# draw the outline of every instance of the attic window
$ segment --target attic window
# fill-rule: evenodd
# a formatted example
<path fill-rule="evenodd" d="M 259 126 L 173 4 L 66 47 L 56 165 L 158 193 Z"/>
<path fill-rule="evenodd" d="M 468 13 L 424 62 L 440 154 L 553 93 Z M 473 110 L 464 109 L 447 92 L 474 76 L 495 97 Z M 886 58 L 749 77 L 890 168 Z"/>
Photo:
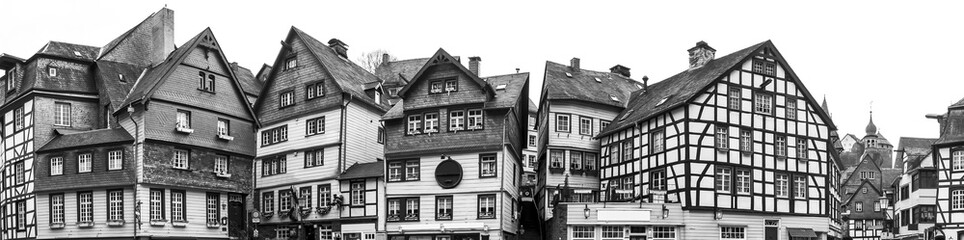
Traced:
<path fill-rule="evenodd" d="M 118 79 L 122 82 L 126 82 L 126 80 L 123 74 L 118 74 Z"/>
<path fill-rule="evenodd" d="M 73 51 L 73 54 L 76 56 L 80 57 L 82 56 L 80 52 L 78 51 Z"/>
<path fill-rule="evenodd" d="M 600 79 L 597 77 L 593 79 L 596 80 L 594 81 L 601 83 L 602 82 L 601 79 Z"/>
<path fill-rule="evenodd" d="M 614 95 L 610 94 L 609 96 L 612 101 L 620 102 L 620 100 Z"/>
<path fill-rule="evenodd" d="M 53 77 L 57 76 L 58 72 L 57 73 L 58 69 L 55 67 L 48 67 L 48 75 L 52 77 Z"/>
<path fill-rule="evenodd" d="M 567 77 L 572 78 L 573 77 L 571 73 L 567 72 L 565 73 Z"/>
<path fill-rule="evenodd" d="M 668 96 L 663 98 L 658 102 L 657 102 L 655 106 L 657 106 L 657 107 L 665 103 L 670 97 Z"/>
<path fill-rule="evenodd" d="M 496 90 L 505 90 L 507 86 L 506 84 L 501 84 L 496 86 Z"/>

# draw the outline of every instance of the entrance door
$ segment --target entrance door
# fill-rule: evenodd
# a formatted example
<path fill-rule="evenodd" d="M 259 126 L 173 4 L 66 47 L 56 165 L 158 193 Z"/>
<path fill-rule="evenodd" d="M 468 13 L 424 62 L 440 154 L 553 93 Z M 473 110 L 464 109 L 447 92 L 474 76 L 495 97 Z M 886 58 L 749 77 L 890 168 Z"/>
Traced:
<path fill-rule="evenodd" d="M 774 227 L 769 226 L 765 227 L 765 240 L 778 240 L 778 227 Z"/>
<path fill-rule="evenodd" d="M 248 239 L 246 225 L 247 220 L 243 194 L 229 194 L 228 199 L 229 199 L 228 210 L 228 226 L 230 239 Z"/>

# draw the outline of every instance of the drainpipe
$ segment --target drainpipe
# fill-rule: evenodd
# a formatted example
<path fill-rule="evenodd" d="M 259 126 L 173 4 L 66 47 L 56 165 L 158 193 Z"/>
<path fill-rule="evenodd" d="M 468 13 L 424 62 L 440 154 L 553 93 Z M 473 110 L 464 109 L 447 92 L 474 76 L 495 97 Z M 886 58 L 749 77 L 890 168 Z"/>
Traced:
<path fill-rule="evenodd" d="M 338 174 L 342 173 L 346 164 L 347 158 L 346 154 L 347 152 L 347 144 L 345 141 L 347 128 L 346 123 L 347 118 L 346 116 L 347 110 L 347 106 L 349 106 L 352 101 L 354 96 L 350 93 L 348 93 L 348 100 L 344 102 L 341 109 L 340 124 L 340 128 L 339 141 L 341 144 L 341 148 L 339 152 L 341 156 L 339 157 L 341 158 L 338 164 Z"/>
<path fill-rule="evenodd" d="M 136 240 L 138 231 L 142 223 L 141 201 L 138 200 L 137 195 L 137 188 L 139 181 L 137 180 L 140 176 L 136 176 L 136 171 L 135 173 L 135 182 L 133 185 L 133 196 L 135 204 L 136 209 L 135 210 L 135 224 L 134 233 L 132 238 Z M 132 103 L 127 109 L 129 119 L 134 123 L 135 127 L 134 131 L 135 133 L 135 137 L 134 142 L 132 147 L 134 152 L 134 159 L 135 165 L 137 164 L 138 152 L 137 148 L 139 140 L 139 124 L 133 117 L 135 110 Z M 137 168 L 140 166 L 135 166 L 135 172 Z"/>

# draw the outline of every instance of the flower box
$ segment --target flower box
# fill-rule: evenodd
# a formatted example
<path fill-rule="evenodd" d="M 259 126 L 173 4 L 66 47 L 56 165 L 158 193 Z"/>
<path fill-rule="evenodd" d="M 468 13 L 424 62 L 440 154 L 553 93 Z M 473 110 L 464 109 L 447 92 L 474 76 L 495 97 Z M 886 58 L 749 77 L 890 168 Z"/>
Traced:
<path fill-rule="evenodd" d="M 63 229 L 65 227 L 65 223 L 50 223 L 50 229 Z"/>
<path fill-rule="evenodd" d="M 172 221 L 172 225 L 175 227 L 186 227 L 188 224 L 188 222 L 184 221 Z"/>
<path fill-rule="evenodd" d="M 123 226 L 125 223 L 125 221 L 123 220 L 108 220 L 107 225 L 110 226 Z"/>

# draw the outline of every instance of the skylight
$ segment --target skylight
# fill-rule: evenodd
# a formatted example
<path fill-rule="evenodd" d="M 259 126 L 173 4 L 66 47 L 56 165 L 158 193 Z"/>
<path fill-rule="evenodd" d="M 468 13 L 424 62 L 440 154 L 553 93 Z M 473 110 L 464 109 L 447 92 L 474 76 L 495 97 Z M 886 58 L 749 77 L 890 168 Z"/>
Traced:
<path fill-rule="evenodd" d="M 78 51 L 73 51 L 73 54 L 79 57 L 82 56 L 80 52 Z"/>
<path fill-rule="evenodd" d="M 642 89 L 642 85 L 641 85 L 637 83 L 637 84 L 634 85 L 639 89 Z"/>
<path fill-rule="evenodd" d="M 572 78 L 573 77 L 571 73 L 567 72 L 565 73 L 567 77 Z"/>
<path fill-rule="evenodd" d="M 669 96 L 667 97 L 665 97 L 660 100 L 655 106 L 659 106 L 665 103 L 669 98 Z"/>
<path fill-rule="evenodd" d="M 593 79 L 596 80 L 594 81 L 601 83 L 602 82 L 601 79 L 600 79 L 597 77 Z"/>
<path fill-rule="evenodd" d="M 505 90 L 507 86 L 506 84 L 501 84 L 496 86 L 496 90 Z"/>
<path fill-rule="evenodd" d="M 620 117 L 619 121 L 623 121 L 624 120 L 630 115 L 634 112 L 634 109 L 630 109 L 630 110 Z"/>
<path fill-rule="evenodd" d="M 612 101 L 620 102 L 618 101 L 620 101 L 619 98 L 614 95 L 610 94 L 610 96 L 609 96 Z"/>

